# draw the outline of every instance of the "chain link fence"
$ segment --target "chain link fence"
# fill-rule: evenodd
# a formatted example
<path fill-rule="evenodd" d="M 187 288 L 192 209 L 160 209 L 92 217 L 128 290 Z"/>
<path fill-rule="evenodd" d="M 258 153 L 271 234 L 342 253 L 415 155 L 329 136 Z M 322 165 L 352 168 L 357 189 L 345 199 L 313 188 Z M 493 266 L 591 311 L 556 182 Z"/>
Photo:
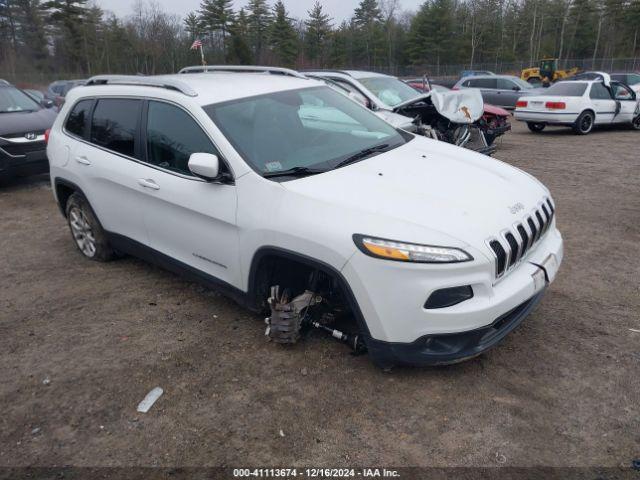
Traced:
<path fill-rule="evenodd" d="M 472 69 L 469 64 L 423 65 L 413 65 L 388 67 L 378 66 L 358 66 L 357 69 L 389 74 L 401 77 L 420 77 L 426 74 L 433 79 L 457 79 L 463 70 L 484 70 L 502 74 L 511 74 L 519 76 L 521 71 L 525 68 L 537 66 L 538 62 L 523 61 L 512 62 L 498 62 L 474 64 Z M 583 70 L 600 70 L 609 72 L 620 71 L 640 71 L 640 57 L 633 58 L 612 58 L 564 59 L 559 62 L 559 68 L 566 69 L 577 67 Z M 55 80 L 65 80 L 86 78 L 87 74 L 79 73 L 60 73 L 17 72 L 13 73 L 1 73 L 0 77 L 8 81 L 24 88 L 34 87 L 39 88 L 45 87 Z"/>

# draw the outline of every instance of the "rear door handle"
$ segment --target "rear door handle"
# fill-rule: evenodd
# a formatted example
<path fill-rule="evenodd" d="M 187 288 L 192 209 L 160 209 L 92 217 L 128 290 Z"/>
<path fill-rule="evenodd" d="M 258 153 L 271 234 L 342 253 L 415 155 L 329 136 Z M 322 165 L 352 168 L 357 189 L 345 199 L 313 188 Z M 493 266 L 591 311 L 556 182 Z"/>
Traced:
<path fill-rule="evenodd" d="M 151 179 L 138 179 L 138 184 L 143 187 L 155 190 L 159 190 L 160 186 L 157 184 Z"/>
<path fill-rule="evenodd" d="M 91 161 L 85 156 L 76 156 L 75 158 L 76 162 L 85 165 L 91 165 Z"/>

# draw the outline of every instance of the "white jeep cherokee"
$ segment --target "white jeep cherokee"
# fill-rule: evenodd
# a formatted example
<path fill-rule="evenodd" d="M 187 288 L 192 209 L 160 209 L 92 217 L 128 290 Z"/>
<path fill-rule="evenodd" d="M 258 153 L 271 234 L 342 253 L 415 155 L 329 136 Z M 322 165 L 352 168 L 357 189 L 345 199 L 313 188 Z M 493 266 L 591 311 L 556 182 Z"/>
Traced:
<path fill-rule="evenodd" d="M 521 323 L 554 278 L 563 255 L 562 238 L 556 227 L 553 202 L 547 189 L 533 177 L 500 161 L 454 146 L 395 129 L 374 114 L 317 80 L 264 73 L 224 73 L 142 77 L 96 77 L 70 92 L 48 138 L 48 153 L 53 191 L 79 249 L 88 258 L 105 261 L 121 252 L 138 256 L 221 289 L 252 311 L 271 311 L 266 332 L 277 342 L 294 343 L 305 329 L 320 328 L 364 351 L 380 366 L 445 364 L 470 358 L 493 346 Z M 338 326 L 353 319 L 351 328 L 340 332 Z M 332 115 L 318 114 L 326 108 Z"/>

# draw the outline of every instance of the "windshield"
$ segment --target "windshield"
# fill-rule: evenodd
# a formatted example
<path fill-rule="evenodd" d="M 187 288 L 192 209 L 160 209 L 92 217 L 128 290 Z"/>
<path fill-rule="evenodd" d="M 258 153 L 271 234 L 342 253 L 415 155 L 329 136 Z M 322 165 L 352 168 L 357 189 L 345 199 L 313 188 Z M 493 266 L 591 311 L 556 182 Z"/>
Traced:
<path fill-rule="evenodd" d="M 547 89 L 544 94 L 552 96 L 568 96 L 579 97 L 583 95 L 587 87 L 587 83 L 578 82 L 580 83 L 559 82 L 559 83 L 554 84 Z"/>
<path fill-rule="evenodd" d="M 305 168 L 324 171 L 334 168 L 346 159 L 363 150 L 385 144 L 389 150 L 407 142 L 403 136 L 391 126 L 344 95 L 328 87 L 314 87 L 309 88 L 274 93 L 206 106 L 204 110 L 222 131 L 242 157 L 257 171 L 264 175 L 296 168 Z"/>
<path fill-rule="evenodd" d="M 0 113 L 21 112 L 32 112 L 40 109 L 40 106 L 31 98 L 28 95 L 14 87 L 2 87 L 0 90 Z"/>
<path fill-rule="evenodd" d="M 420 94 L 416 90 L 403 82 L 393 77 L 371 77 L 358 79 L 360 82 L 385 104 L 393 107 L 399 104 L 416 97 Z"/>

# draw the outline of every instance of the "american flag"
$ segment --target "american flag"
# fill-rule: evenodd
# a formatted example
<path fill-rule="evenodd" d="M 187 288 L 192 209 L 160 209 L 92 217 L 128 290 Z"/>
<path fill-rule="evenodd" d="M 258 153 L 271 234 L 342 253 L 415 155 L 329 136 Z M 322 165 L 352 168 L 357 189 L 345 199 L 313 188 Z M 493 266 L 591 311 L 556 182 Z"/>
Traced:
<path fill-rule="evenodd" d="M 201 40 L 197 39 L 196 39 L 191 46 L 190 49 L 194 50 L 202 47 L 202 43 Z"/>

